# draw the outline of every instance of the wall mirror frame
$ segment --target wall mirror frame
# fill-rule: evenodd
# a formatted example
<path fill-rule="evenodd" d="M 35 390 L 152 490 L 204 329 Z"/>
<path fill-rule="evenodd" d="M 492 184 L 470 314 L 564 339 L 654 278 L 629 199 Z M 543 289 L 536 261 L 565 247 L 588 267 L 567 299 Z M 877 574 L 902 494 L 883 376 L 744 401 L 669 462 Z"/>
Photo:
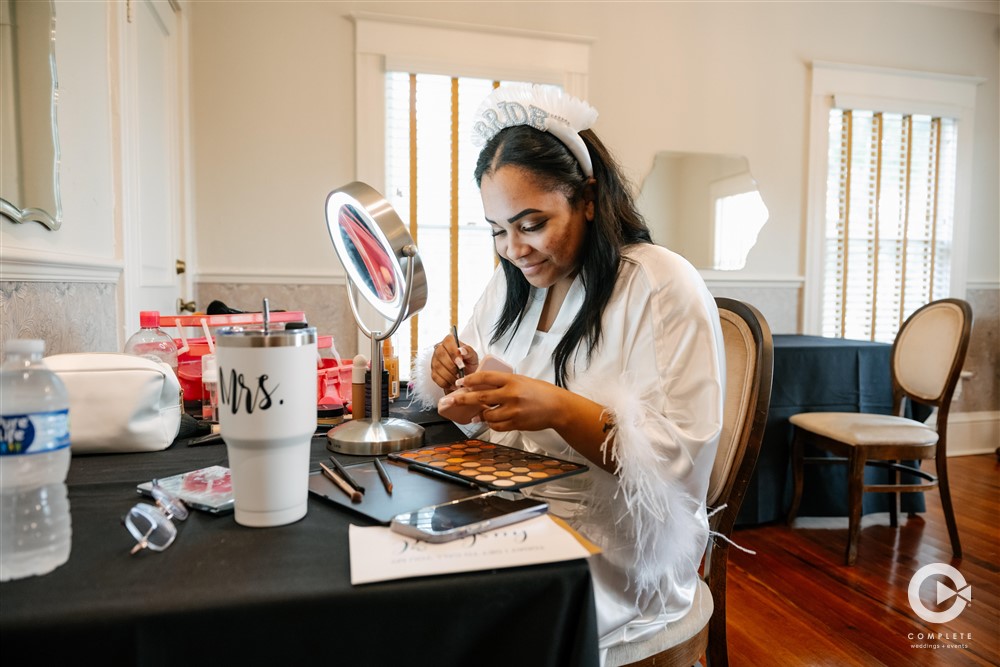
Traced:
<path fill-rule="evenodd" d="M 51 230 L 58 230 L 62 224 L 62 211 L 59 175 L 60 154 L 57 113 L 58 87 L 55 46 L 56 32 L 56 16 L 54 0 L 0 0 L 0 85 L 3 89 L 0 113 L 0 214 L 15 223 L 36 222 Z"/>
<path fill-rule="evenodd" d="M 327 433 L 327 449 L 344 454 L 369 456 L 418 447 L 423 444 L 424 428 L 409 421 L 383 415 L 381 402 L 383 361 L 381 342 L 393 335 L 401 323 L 424 307 L 427 297 L 426 276 L 417 250 L 407 229 L 388 201 L 375 189 L 362 182 L 354 182 L 330 192 L 325 209 L 327 230 L 347 277 L 348 301 L 359 328 L 371 341 L 371 414 L 337 425 Z M 358 308 L 361 297 L 387 322 L 385 328 L 368 325 Z"/>
<path fill-rule="evenodd" d="M 654 241 L 682 255 L 697 268 L 703 270 L 734 271 L 743 269 L 750 251 L 756 243 L 760 231 L 769 219 L 769 212 L 759 192 L 757 182 L 751 173 L 748 159 L 741 155 L 670 151 L 662 151 L 655 154 L 653 165 L 642 186 L 638 203 L 650 227 Z"/>

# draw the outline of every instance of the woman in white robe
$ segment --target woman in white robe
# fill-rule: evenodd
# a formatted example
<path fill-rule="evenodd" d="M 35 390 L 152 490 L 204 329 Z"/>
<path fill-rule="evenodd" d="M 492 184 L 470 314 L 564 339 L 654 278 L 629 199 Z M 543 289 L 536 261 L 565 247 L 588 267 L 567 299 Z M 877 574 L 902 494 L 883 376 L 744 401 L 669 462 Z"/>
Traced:
<path fill-rule="evenodd" d="M 480 132 L 485 143 L 475 172 L 501 264 L 460 334 L 461 349 L 450 335 L 418 355 L 413 371 L 415 398 L 447 415 L 472 408 L 479 415 L 463 430 L 493 442 L 588 464 L 589 472 L 527 488 L 524 493 L 548 500 L 551 510 L 603 549 L 591 560 L 601 648 L 646 638 L 689 611 L 696 589 L 699 563 L 708 538 L 705 496 L 721 429 L 723 398 L 724 350 L 715 302 L 695 269 L 680 256 L 653 244 L 615 163 L 589 126 L 597 114 L 583 102 L 533 87 L 508 91 L 499 88 L 480 108 Z M 489 353 L 514 366 L 514 374 L 478 370 L 479 361 Z M 517 103 L 526 114 L 509 111 Z"/>

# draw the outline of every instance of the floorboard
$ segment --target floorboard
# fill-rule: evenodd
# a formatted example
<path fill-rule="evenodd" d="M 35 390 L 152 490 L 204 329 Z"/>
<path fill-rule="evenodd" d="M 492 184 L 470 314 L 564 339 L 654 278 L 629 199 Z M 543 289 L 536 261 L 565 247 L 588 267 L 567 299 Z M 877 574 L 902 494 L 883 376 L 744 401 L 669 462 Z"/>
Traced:
<path fill-rule="evenodd" d="M 1000 464 L 995 454 L 955 457 L 948 461 L 953 498 L 964 554 L 962 559 L 953 559 L 938 492 L 926 493 L 927 512 L 916 516 L 900 515 L 899 529 L 890 527 L 887 513 L 867 516 L 863 522 L 856 566 L 843 565 L 847 534 L 846 519 L 799 518 L 791 527 L 779 524 L 736 529 L 732 539 L 740 545 L 756 552 L 755 556 L 730 548 L 728 599 L 728 630 L 730 661 L 734 667 L 784 665 L 824 667 L 1000 665 L 1000 578 L 998 574 L 1000 539 Z M 972 588 L 972 601 L 958 617 L 948 623 L 934 624 L 921 620 L 910 607 L 907 593 L 910 579 L 919 568 L 938 561 L 958 568 Z M 934 611 L 949 609 L 954 599 L 934 604 L 934 581 L 950 582 L 934 576 L 921 587 L 923 602 Z"/>

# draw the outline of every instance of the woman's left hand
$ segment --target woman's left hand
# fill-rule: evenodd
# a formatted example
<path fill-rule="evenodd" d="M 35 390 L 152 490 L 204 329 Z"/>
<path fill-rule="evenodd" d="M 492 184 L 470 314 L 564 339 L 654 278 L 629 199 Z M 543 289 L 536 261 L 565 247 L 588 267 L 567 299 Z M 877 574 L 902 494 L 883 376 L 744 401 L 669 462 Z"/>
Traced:
<path fill-rule="evenodd" d="M 454 406 L 478 407 L 481 411 L 480 418 L 491 428 L 498 431 L 509 431 L 513 430 L 534 431 L 557 427 L 556 419 L 564 408 L 564 401 L 569 392 L 550 383 L 516 374 L 497 371 L 477 371 L 458 381 L 467 391 L 450 394 L 439 403 L 439 409 Z"/>

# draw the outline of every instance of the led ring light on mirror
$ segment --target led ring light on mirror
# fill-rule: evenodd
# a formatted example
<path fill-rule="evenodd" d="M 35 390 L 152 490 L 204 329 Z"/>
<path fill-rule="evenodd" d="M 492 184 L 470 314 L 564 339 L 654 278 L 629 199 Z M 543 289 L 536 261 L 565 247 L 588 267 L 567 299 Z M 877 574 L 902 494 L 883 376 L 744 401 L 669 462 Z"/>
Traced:
<path fill-rule="evenodd" d="M 427 295 L 426 278 L 418 252 L 407 229 L 389 203 L 378 191 L 361 182 L 355 182 L 332 191 L 326 200 L 326 219 L 328 232 L 347 276 L 348 300 L 358 326 L 371 341 L 371 414 L 363 419 L 352 419 L 333 428 L 327 434 L 327 448 L 338 453 L 370 456 L 413 448 L 423 444 L 423 428 L 411 422 L 381 414 L 382 376 L 383 365 L 381 341 L 391 337 L 402 322 L 424 307 Z M 367 326 L 358 308 L 359 295 L 387 322 L 385 331 Z"/>

